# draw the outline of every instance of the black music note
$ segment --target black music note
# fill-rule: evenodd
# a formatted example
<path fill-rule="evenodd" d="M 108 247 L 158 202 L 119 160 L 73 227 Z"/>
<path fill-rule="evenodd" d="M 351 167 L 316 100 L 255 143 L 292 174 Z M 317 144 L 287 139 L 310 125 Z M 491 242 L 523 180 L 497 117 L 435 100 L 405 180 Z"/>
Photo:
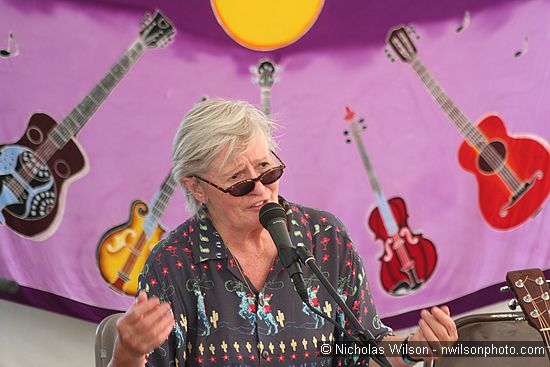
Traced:
<path fill-rule="evenodd" d="M 19 53 L 19 48 L 17 43 L 14 37 L 12 32 L 10 32 L 8 36 L 8 45 L 7 49 L 1 49 L 0 52 L 0 57 L 3 58 L 8 58 L 17 56 Z M 12 52 L 12 48 L 13 46 L 13 50 Z"/>
<path fill-rule="evenodd" d="M 461 23 L 456 29 L 456 33 L 459 33 L 467 28 L 470 24 L 470 15 L 469 11 L 465 11 L 462 22 Z"/>
<path fill-rule="evenodd" d="M 514 57 L 519 57 L 524 55 L 528 50 L 528 38 L 526 35 L 523 39 L 523 47 L 515 52 L 514 55 Z"/>

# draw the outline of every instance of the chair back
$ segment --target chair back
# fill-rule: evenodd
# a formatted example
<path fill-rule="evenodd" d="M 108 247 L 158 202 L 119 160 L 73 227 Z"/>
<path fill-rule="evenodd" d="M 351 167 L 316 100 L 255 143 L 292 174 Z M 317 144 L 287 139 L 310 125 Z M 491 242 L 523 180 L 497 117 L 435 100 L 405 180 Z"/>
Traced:
<path fill-rule="evenodd" d="M 116 321 L 125 313 L 115 313 L 104 318 L 97 326 L 95 340 L 95 357 L 96 367 L 107 367 L 111 359 L 113 353 L 114 345 L 117 336 Z"/>
<path fill-rule="evenodd" d="M 511 342 L 535 342 L 542 341 L 540 334 L 528 324 L 521 312 L 505 312 L 503 313 L 493 313 L 468 315 L 455 320 L 457 328 L 459 341 L 473 341 L 488 342 L 492 341 Z M 526 367 L 543 366 L 548 365 L 548 361 L 540 357 L 475 357 L 463 356 L 461 357 L 446 357 L 430 362 L 423 363 L 425 367 L 469 367 L 473 366 L 484 367 L 489 366 L 510 367 L 517 366 Z"/>

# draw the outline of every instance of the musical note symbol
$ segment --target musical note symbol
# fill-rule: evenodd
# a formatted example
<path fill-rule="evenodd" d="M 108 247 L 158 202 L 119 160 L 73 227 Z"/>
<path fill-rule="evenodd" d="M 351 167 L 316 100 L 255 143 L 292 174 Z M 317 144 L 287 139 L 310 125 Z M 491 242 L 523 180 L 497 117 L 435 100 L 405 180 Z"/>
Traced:
<path fill-rule="evenodd" d="M 19 48 L 17 43 L 15 40 L 13 33 L 10 32 L 8 36 L 8 45 L 7 49 L 1 49 L 0 52 L 0 57 L 3 58 L 8 58 L 17 56 L 19 53 Z M 14 49 L 12 52 L 12 45 Z"/>
<path fill-rule="evenodd" d="M 528 50 L 528 38 L 526 35 L 523 39 L 523 47 L 515 52 L 514 55 L 514 57 L 519 57 L 525 54 Z"/>
<path fill-rule="evenodd" d="M 456 29 L 456 33 L 459 33 L 467 28 L 470 24 L 470 15 L 469 11 L 465 11 L 462 22 L 461 23 Z"/>

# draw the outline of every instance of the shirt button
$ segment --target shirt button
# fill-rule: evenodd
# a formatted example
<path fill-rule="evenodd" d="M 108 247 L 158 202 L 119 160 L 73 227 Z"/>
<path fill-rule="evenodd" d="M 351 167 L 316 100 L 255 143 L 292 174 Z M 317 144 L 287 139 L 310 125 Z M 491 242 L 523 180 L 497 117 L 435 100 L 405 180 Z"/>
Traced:
<path fill-rule="evenodd" d="M 262 358 L 267 359 L 269 356 L 269 352 L 266 350 L 265 349 L 262 353 Z"/>

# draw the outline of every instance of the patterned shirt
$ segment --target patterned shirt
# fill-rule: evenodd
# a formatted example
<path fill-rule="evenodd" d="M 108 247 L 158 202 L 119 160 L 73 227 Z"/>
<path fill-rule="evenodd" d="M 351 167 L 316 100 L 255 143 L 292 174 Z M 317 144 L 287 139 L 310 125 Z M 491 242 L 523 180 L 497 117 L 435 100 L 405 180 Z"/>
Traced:
<path fill-rule="evenodd" d="M 277 257 L 262 289 L 258 293 L 242 276 L 234 259 L 208 217 L 203 215 L 192 217 L 173 231 L 153 249 L 145 265 L 139 281 L 139 288 L 165 302 L 169 302 L 176 320 L 173 331 L 164 343 L 147 356 L 147 366 L 315 366 L 342 365 L 348 362 L 339 358 L 324 357 L 319 351 L 321 344 L 341 340 L 341 334 L 334 326 L 310 310 L 298 296 L 288 274 Z M 362 262 L 341 222 L 332 214 L 290 203 L 278 197 L 286 212 L 288 229 L 293 244 L 306 246 L 315 256 L 317 265 L 328 278 L 362 325 L 377 337 L 389 334 L 391 330 L 382 324 L 374 306 Z M 343 313 L 310 269 L 304 265 L 303 270 L 310 303 L 319 311 L 331 317 L 346 329 L 351 329 Z"/>

